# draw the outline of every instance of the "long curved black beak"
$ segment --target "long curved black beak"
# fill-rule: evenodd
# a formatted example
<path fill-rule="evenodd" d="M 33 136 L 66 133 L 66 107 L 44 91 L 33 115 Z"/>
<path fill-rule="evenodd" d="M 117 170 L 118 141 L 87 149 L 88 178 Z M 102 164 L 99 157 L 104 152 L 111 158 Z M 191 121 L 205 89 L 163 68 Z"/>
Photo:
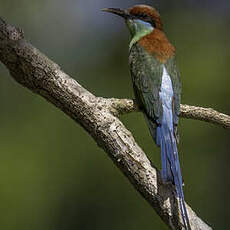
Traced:
<path fill-rule="evenodd" d="M 115 14 L 120 16 L 126 19 L 130 16 L 129 15 L 126 11 L 127 10 L 123 10 L 118 8 L 105 8 L 101 10 L 103 11 Z"/>

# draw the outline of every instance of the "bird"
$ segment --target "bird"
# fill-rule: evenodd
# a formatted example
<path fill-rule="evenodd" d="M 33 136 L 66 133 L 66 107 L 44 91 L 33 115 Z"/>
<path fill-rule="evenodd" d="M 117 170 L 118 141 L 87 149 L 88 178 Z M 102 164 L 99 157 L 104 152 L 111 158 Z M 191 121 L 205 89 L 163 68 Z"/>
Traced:
<path fill-rule="evenodd" d="M 123 18 L 128 28 L 131 35 L 131 40 L 129 46 L 129 63 L 131 76 L 135 98 L 140 109 L 143 113 L 148 125 L 151 134 L 157 146 L 161 147 L 161 160 L 162 164 L 161 175 L 163 182 L 167 183 L 171 183 L 175 185 L 175 189 L 179 202 L 179 206 L 185 230 L 191 229 L 185 203 L 183 189 L 183 184 L 177 146 L 179 139 L 178 130 L 177 128 L 179 119 L 181 95 L 181 85 L 180 74 L 176 64 L 175 49 L 173 45 L 169 42 L 163 29 L 163 24 L 159 12 L 153 7 L 146 5 L 136 5 L 127 9 L 113 8 L 106 8 L 102 10 L 119 16 Z"/>

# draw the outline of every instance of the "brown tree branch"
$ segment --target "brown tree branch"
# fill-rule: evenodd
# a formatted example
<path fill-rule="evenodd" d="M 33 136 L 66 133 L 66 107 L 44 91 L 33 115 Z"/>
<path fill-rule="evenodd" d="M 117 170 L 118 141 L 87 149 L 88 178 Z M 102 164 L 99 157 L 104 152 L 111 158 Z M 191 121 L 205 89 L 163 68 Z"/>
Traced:
<path fill-rule="evenodd" d="M 199 120 L 204 121 L 218 125 L 222 126 L 224 128 L 229 129 L 230 127 L 230 116 L 219 112 L 211 108 L 205 108 L 194 106 L 185 105 L 181 105 L 181 112 L 180 116 L 185 118 L 189 118 Z"/>
<path fill-rule="evenodd" d="M 202 121 L 206 121 L 206 122 L 222 126 L 223 128 L 230 129 L 230 116 L 219 112 L 211 108 L 206 108 L 181 104 L 181 110 L 180 117 L 184 118 L 188 118 Z M 112 100 L 112 104 L 111 111 L 113 114 L 117 116 L 121 114 L 124 114 L 132 112 L 139 111 L 138 107 L 135 103 L 135 101 L 128 99 L 121 99 L 111 98 L 107 100 Z"/>
<path fill-rule="evenodd" d="M 158 171 L 148 159 L 143 151 L 135 141 L 132 135 L 115 115 L 137 110 L 132 100 L 120 99 L 106 99 L 95 96 L 85 89 L 77 82 L 62 71 L 59 66 L 45 56 L 24 39 L 22 31 L 8 24 L 0 19 L 0 61 L 5 64 L 13 78 L 19 83 L 25 87 L 40 95 L 60 109 L 79 124 L 92 136 L 99 146 L 103 148 L 108 155 L 139 192 L 153 208 L 165 223 L 172 229 L 184 229 L 180 215 L 178 215 L 178 201 L 174 195 L 174 187 L 171 185 L 163 185 Z M 192 229 L 195 230 L 201 230 L 212 229 L 206 223 L 202 221 L 190 207 L 186 204 Z M 182 105 L 182 116 L 186 117 L 190 117 L 192 107 L 187 107 L 188 111 Z"/>

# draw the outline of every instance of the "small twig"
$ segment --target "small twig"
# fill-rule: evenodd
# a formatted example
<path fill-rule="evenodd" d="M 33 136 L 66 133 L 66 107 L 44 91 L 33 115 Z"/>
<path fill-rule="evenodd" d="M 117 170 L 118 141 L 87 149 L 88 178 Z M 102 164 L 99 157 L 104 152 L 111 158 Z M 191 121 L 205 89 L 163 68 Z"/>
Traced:
<path fill-rule="evenodd" d="M 193 119 L 203 121 L 222 126 L 223 128 L 230 129 L 230 116 L 219 112 L 211 108 L 205 108 L 196 106 L 192 106 L 183 104 L 181 104 L 181 110 L 180 117 L 185 118 Z M 112 104 L 111 111 L 114 115 L 118 116 L 119 115 L 137 111 L 139 111 L 138 107 L 135 102 L 135 101 L 128 99 L 118 99 L 112 98 L 107 100 L 112 100 Z"/>
<path fill-rule="evenodd" d="M 194 106 L 185 105 L 181 105 L 181 111 L 180 116 L 184 118 L 188 118 L 193 119 L 204 121 L 214 124 L 222 126 L 223 128 L 230 129 L 230 116 L 219 112 L 211 108 L 205 108 Z"/>

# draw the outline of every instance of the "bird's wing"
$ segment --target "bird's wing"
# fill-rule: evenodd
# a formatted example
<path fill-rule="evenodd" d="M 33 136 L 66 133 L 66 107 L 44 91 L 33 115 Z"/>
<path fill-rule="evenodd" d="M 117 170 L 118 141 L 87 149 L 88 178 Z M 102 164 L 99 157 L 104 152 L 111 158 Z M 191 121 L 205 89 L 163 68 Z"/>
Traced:
<path fill-rule="evenodd" d="M 139 45 L 135 44 L 132 49 L 130 53 L 130 59 L 129 57 L 131 73 L 133 84 L 135 95 L 137 100 L 139 104 L 143 109 L 147 116 L 156 122 L 160 123 L 160 119 L 162 111 L 162 108 L 159 96 L 160 86 L 161 88 L 161 82 L 163 71 L 163 66 L 157 59 L 150 55 Z"/>
<path fill-rule="evenodd" d="M 173 107 L 173 116 L 175 126 L 178 122 L 178 118 L 180 107 L 180 98 L 181 88 L 178 71 L 177 70 L 174 57 L 170 58 L 165 64 L 161 63 L 157 58 L 152 55 L 148 53 L 137 43 L 132 48 L 130 52 L 130 58 L 129 58 L 131 73 L 135 95 L 137 101 L 141 108 L 145 113 L 147 120 L 149 124 L 151 133 L 154 139 L 156 135 L 155 130 L 156 126 L 162 122 L 162 105 L 159 94 L 161 88 L 162 76 L 164 67 L 165 67 L 170 76 L 172 81 L 174 94 Z"/>

